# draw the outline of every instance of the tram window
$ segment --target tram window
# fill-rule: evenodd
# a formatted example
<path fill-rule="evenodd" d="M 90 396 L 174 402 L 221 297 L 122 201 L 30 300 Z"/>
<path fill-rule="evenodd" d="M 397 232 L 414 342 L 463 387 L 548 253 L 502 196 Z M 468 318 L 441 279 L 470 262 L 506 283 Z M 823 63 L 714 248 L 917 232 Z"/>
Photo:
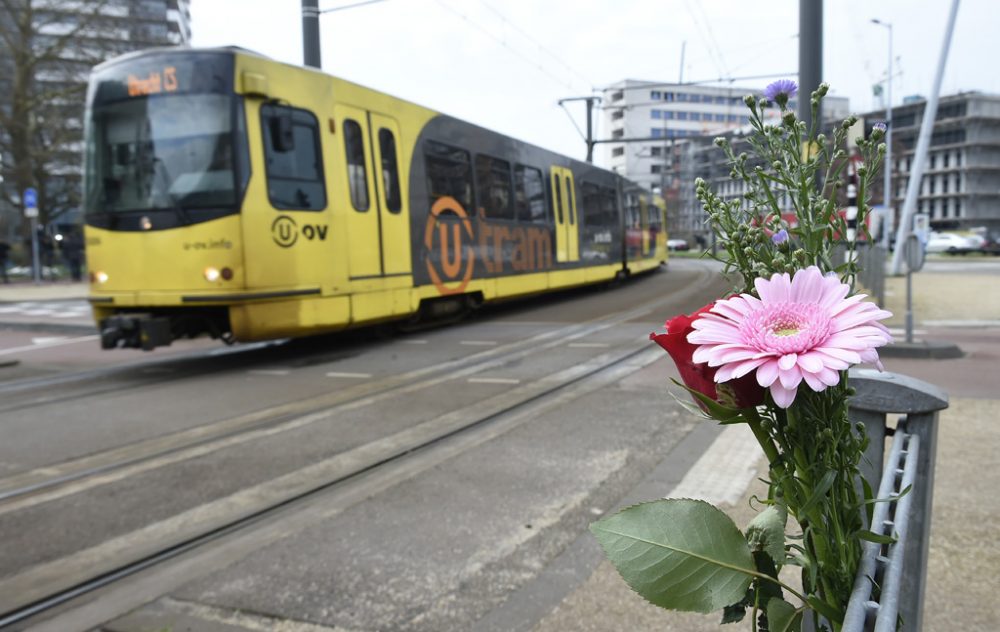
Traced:
<path fill-rule="evenodd" d="M 306 110 L 270 104 L 261 105 L 261 112 L 268 194 L 272 205 L 280 209 L 321 210 L 326 207 L 325 188 L 317 120 L 314 115 Z M 291 121 L 291 131 L 279 142 L 273 136 L 272 131 L 280 127 L 279 120 Z"/>
<path fill-rule="evenodd" d="M 515 197 L 517 217 L 518 221 L 525 221 L 541 223 L 546 221 L 546 206 L 545 189 L 542 174 L 539 169 L 522 165 L 515 165 Z"/>
<path fill-rule="evenodd" d="M 477 155 L 475 162 L 477 191 L 479 195 L 479 208 L 488 219 L 514 220 L 514 210 L 511 192 L 511 174 L 510 163 L 484 155 Z"/>
<path fill-rule="evenodd" d="M 581 198 L 583 218 L 585 226 L 599 226 L 605 223 L 601 206 L 601 200 L 598 186 L 589 182 L 583 181 L 581 184 Z"/>
<path fill-rule="evenodd" d="M 602 212 L 605 217 L 610 218 L 617 218 L 618 214 L 617 194 L 615 190 L 607 187 L 600 187 L 601 208 Z M 612 223 L 617 224 L 616 219 Z"/>
<path fill-rule="evenodd" d="M 399 213 L 401 209 L 401 195 L 399 182 L 398 167 L 394 136 L 392 132 L 385 128 L 381 128 L 378 133 L 383 182 L 386 199 L 386 206 L 390 212 Z"/>
<path fill-rule="evenodd" d="M 617 227 L 619 223 L 617 217 L 617 210 L 615 202 L 615 193 L 612 189 L 600 187 L 593 183 L 584 181 L 580 184 L 582 199 L 582 205 L 583 221 L 586 226 L 593 227 Z"/>
<path fill-rule="evenodd" d="M 446 196 L 452 197 L 461 205 L 463 210 L 468 211 L 472 208 L 472 185 L 471 160 L 467 151 L 437 142 L 428 140 L 424 144 L 424 153 L 430 200 L 431 205 L 439 198 Z"/>
<path fill-rule="evenodd" d="M 369 208 L 369 197 L 367 184 L 363 138 L 361 127 L 355 120 L 345 119 L 343 127 L 344 133 L 349 189 L 352 205 L 358 212 L 366 212 Z"/>

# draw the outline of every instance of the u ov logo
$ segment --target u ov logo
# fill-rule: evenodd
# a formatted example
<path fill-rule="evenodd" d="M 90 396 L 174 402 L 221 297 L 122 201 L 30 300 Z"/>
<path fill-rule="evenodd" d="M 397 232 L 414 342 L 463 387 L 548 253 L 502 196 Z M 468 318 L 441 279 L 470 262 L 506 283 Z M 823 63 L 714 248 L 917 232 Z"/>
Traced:
<path fill-rule="evenodd" d="M 276 218 L 272 224 L 272 237 L 275 243 L 281 247 L 286 248 L 290 247 L 297 241 L 298 235 L 298 228 L 294 220 L 290 216 L 282 215 Z"/>
<path fill-rule="evenodd" d="M 424 243 L 429 255 L 434 252 L 437 256 L 427 256 L 426 266 L 431 281 L 442 295 L 462 293 L 471 279 L 474 269 L 473 232 L 471 222 L 466 212 L 460 203 L 451 196 L 443 196 L 433 203 L 425 228 Z M 443 221 L 439 218 L 443 215 L 452 216 L 451 221 Z M 456 284 L 449 288 L 448 283 Z"/>

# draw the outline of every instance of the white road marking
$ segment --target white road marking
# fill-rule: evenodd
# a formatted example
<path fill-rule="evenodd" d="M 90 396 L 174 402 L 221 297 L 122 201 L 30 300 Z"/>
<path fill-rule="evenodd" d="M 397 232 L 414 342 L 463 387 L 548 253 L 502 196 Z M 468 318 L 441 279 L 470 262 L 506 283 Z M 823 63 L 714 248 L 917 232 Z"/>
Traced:
<path fill-rule="evenodd" d="M 52 343 L 62 341 L 68 338 L 65 336 L 55 336 L 51 337 L 32 337 L 31 340 L 32 344 L 37 345 L 47 345 Z"/>
<path fill-rule="evenodd" d="M 248 370 L 247 373 L 252 375 L 273 376 L 284 376 L 290 374 L 291 371 L 288 369 L 258 369 L 256 370 Z"/>
<path fill-rule="evenodd" d="M 606 348 L 611 345 L 604 343 L 571 343 L 567 346 L 575 348 Z"/>
<path fill-rule="evenodd" d="M 468 378 L 468 382 L 472 383 L 495 384 L 520 384 L 520 379 L 500 378 Z"/>
<path fill-rule="evenodd" d="M 96 340 L 100 337 L 97 335 L 91 335 L 74 338 L 47 339 L 50 341 L 43 343 L 35 344 L 28 346 L 0 350 L 0 355 L 8 355 L 16 353 L 20 353 L 60 346 L 82 342 L 87 342 Z"/>
<path fill-rule="evenodd" d="M 373 374 L 367 373 L 336 372 L 327 372 L 326 377 L 337 378 L 364 379 L 371 378 Z"/>
<path fill-rule="evenodd" d="M 667 496 L 671 498 L 688 498 L 704 500 L 713 504 L 727 504 L 731 506 L 741 501 L 748 486 L 755 476 L 763 453 L 746 424 L 727 425 L 724 430 L 691 468 L 680 482 Z"/>
<path fill-rule="evenodd" d="M 460 341 L 460 345 L 475 346 L 494 346 L 498 344 L 496 341 Z"/>

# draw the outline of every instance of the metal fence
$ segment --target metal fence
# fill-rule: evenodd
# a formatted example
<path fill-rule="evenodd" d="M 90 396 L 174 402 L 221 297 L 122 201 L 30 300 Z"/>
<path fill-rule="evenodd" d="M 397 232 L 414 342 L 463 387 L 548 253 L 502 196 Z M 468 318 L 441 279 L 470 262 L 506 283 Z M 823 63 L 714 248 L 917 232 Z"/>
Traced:
<path fill-rule="evenodd" d="M 866 292 L 875 299 L 879 306 L 885 307 L 885 270 L 887 259 L 887 250 L 881 246 L 866 242 L 857 242 L 855 247 L 854 256 L 858 266 L 857 283 L 864 288 Z M 834 251 L 835 263 L 846 262 L 849 251 L 846 245 L 842 244 Z"/>
<path fill-rule="evenodd" d="M 897 630 L 897 619 L 901 617 L 905 631 L 919 631 L 922 627 L 922 608 L 925 590 L 935 464 L 938 415 L 948 404 L 948 395 L 935 386 L 906 376 L 854 368 L 850 374 L 850 382 L 857 392 L 850 402 L 850 420 L 864 423 L 870 440 L 862 467 L 863 474 L 871 482 L 878 482 L 878 498 L 896 498 L 890 502 L 876 503 L 871 528 L 874 532 L 895 537 L 896 541 L 886 546 L 867 542 L 842 632 L 888 632 Z M 889 436 L 893 442 L 884 468 L 883 461 Z M 896 424 L 892 424 L 892 415 L 903 415 Z M 899 497 L 908 486 L 909 492 Z"/>

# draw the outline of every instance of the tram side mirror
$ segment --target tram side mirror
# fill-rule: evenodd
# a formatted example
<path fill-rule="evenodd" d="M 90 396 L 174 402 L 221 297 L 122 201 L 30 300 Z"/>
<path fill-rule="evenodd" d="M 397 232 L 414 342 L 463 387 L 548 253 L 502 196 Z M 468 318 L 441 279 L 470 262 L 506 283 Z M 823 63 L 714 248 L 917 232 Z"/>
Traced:
<path fill-rule="evenodd" d="M 272 147 L 278 152 L 287 152 L 295 150 L 295 144 L 291 109 L 285 108 L 275 108 L 275 112 L 270 119 L 270 130 Z"/>

